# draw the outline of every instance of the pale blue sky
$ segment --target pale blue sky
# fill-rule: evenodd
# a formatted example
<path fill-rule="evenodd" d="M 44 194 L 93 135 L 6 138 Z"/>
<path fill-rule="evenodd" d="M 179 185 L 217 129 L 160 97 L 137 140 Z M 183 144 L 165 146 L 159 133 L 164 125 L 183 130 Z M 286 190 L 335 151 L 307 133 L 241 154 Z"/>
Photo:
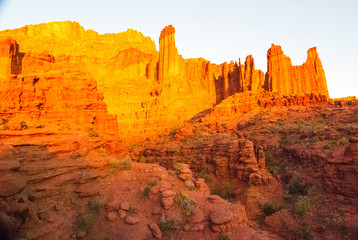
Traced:
<path fill-rule="evenodd" d="M 133 28 L 152 38 L 158 46 L 158 41 L 161 29 L 167 25 L 173 24 L 176 29 L 176 41 L 179 53 L 185 58 L 202 57 L 215 63 L 219 63 L 232 60 L 245 59 L 248 54 L 252 54 L 256 63 L 256 67 L 266 72 L 267 68 L 266 52 L 272 43 L 281 45 L 285 54 L 289 56 L 295 65 L 302 64 L 306 58 L 306 51 L 311 47 L 316 46 L 324 67 L 331 97 L 341 97 L 351 95 L 358 96 L 358 25 L 358 0 L 251 0 L 239 1 L 181 0 L 177 1 L 165 0 L 143 0 L 139 1 L 103 0 L 94 1 L 66 0 L 57 1 L 43 0 L 0 0 L 0 30 L 16 28 L 26 25 L 52 21 L 70 20 L 79 22 L 86 29 L 93 29 L 100 33 L 116 33 L 124 31 L 128 28 Z"/>

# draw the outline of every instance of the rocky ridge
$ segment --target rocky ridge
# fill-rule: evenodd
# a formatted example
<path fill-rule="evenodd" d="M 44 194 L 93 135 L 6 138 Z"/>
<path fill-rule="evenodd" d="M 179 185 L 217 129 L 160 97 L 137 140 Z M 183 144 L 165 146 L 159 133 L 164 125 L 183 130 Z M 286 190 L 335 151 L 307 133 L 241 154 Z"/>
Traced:
<path fill-rule="evenodd" d="M 0 93 L 2 117 L 11 118 L 21 114 L 22 121 L 45 122 L 40 125 L 52 125 L 67 128 L 95 129 L 100 132 L 109 132 L 129 141 L 135 141 L 180 124 L 209 109 L 229 97 L 237 93 L 257 94 L 263 91 L 274 92 L 280 95 L 302 95 L 314 93 L 329 97 L 322 65 L 315 48 L 309 49 L 306 63 L 301 66 L 293 67 L 279 46 L 272 46 L 268 53 L 268 71 L 265 78 L 263 71 L 255 69 L 254 60 L 250 54 L 244 64 L 234 62 L 215 65 L 204 59 L 183 59 L 178 53 L 175 43 L 175 28 L 170 25 L 164 28 L 159 39 L 159 53 L 155 48 L 154 42 L 140 33 L 130 29 L 123 33 L 100 35 L 92 30 L 85 30 L 78 23 L 66 21 L 26 26 L 22 28 L 0 32 L 1 43 L 1 84 L 6 88 Z M 78 111 L 65 113 L 62 107 L 54 105 L 46 88 L 57 85 L 60 92 L 54 94 L 63 104 L 73 105 Z M 67 114 L 73 116 L 72 124 L 65 124 L 62 120 Z M 27 85 L 23 88 L 23 81 L 33 82 L 34 89 Z M 57 109 L 58 113 L 48 115 L 48 108 Z M 19 91 L 7 91 L 16 84 Z M 93 118 L 100 123 L 93 126 Z M 32 106 L 33 99 L 36 99 L 36 105 Z M 28 110 L 23 110 L 22 105 L 26 105 Z M 63 97 L 70 91 L 69 98 Z M 72 82 L 76 82 L 73 88 Z"/>

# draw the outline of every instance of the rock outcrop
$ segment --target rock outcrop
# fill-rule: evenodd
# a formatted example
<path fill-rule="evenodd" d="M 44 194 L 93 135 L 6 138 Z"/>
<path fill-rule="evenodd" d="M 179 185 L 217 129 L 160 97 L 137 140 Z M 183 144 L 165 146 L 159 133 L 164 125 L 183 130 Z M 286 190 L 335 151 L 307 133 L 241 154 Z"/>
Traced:
<path fill-rule="evenodd" d="M 100 131 L 107 131 L 131 142 L 136 141 L 181 124 L 197 116 L 205 115 L 216 105 L 236 94 L 240 102 L 252 101 L 245 96 L 259 94 L 263 91 L 275 92 L 279 95 L 301 95 L 313 93 L 328 96 L 322 65 L 315 48 L 309 50 L 306 64 L 293 68 L 288 57 L 284 56 L 279 46 L 273 46 L 268 55 L 268 72 L 265 81 L 263 72 L 255 68 L 254 59 L 250 54 L 246 59 L 245 64 L 231 62 L 218 65 L 201 58 L 195 59 L 183 59 L 179 54 L 175 44 L 175 29 L 171 24 L 162 30 L 159 40 L 159 52 L 155 47 L 154 41 L 137 31 L 129 29 L 125 32 L 116 34 L 99 34 L 92 30 L 85 30 L 78 23 L 66 21 L 26 26 L 22 28 L 0 32 L 0 79 L 2 87 L 0 91 L 0 115 L 5 118 L 16 118 L 30 127 L 37 125 L 56 126 L 64 128 L 94 129 Z"/>
<path fill-rule="evenodd" d="M 358 188 L 357 184 L 355 184 L 358 180 L 358 133 L 349 139 L 349 145 L 345 149 L 343 156 L 338 157 L 330 159 L 324 170 L 324 181 L 325 187 L 327 191 L 339 194 L 350 197 L 356 198 L 358 195 Z"/>
<path fill-rule="evenodd" d="M 317 52 L 316 47 L 312 48 L 307 51 L 307 60 L 302 66 L 292 66 L 291 59 L 284 54 L 281 48 L 281 46 L 272 44 L 271 48 L 267 51 L 267 69 L 265 85 L 268 91 L 279 93 L 283 95 L 291 95 L 289 94 L 299 95 L 312 93 L 325 95 L 325 96 L 329 97 L 326 80 L 322 64 Z"/>
<path fill-rule="evenodd" d="M 161 32 L 159 40 L 159 44 L 160 48 L 159 51 L 158 74 L 158 81 L 162 83 L 164 79 L 168 79 L 170 77 L 179 75 L 180 71 L 179 61 L 180 61 L 177 49 L 175 43 L 175 28 L 171 25 L 167 25 Z"/>

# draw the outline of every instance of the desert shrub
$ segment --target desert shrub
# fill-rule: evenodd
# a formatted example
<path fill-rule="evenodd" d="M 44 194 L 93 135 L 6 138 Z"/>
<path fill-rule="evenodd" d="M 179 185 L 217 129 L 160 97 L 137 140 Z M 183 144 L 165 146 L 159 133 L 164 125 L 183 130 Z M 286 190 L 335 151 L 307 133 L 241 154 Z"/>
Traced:
<path fill-rule="evenodd" d="M 303 196 L 299 195 L 296 200 L 296 201 L 294 205 L 294 211 L 295 215 L 301 217 L 307 214 L 310 210 L 310 205 L 309 200 L 307 196 Z"/>
<path fill-rule="evenodd" d="M 292 195 L 304 195 L 304 192 L 305 188 L 301 178 L 296 176 L 292 178 L 289 184 L 289 193 Z"/>
<path fill-rule="evenodd" d="M 7 125 L 6 124 L 2 124 L 1 126 L 0 124 L 0 130 L 4 131 L 9 129 Z"/>
<path fill-rule="evenodd" d="M 194 183 L 191 181 L 186 181 L 185 184 L 189 191 L 192 191 L 196 189 Z"/>
<path fill-rule="evenodd" d="M 179 226 L 179 222 L 175 220 L 167 218 L 166 216 L 162 215 L 159 225 L 159 228 L 164 232 L 175 231 Z"/>
<path fill-rule="evenodd" d="M 176 170 L 181 170 L 183 163 L 180 162 L 176 162 L 174 167 L 175 167 Z"/>
<path fill-rule="evenodd" d="M 128 147 L 128 151 L 131 152 L 133 152 L 137 147 L 137 145 L 135 144 L 130 144 Z"/>
<path fill-rule="evenodd" d="M 93 214 L 89 212 L 85 212 L 87 213 L 82 213 L 79 215 L 78 215 L 76 224 L 78 228 L 82 230 L 87 231 L 92 227 L 94 220 Z"/>
<path fill-rule="evenodd" d="M 300 236 L 304 239 L 308 239 L 309 240 L 313 239 L 314 236 L 313 235 L 312 231 L 309 226 L 305 225 L 304 225 L 299 228 L 299 232 Z"/>
<path fill-rule="evenodd" d="M 226 234 L 222 234 L 224 233 L 220 234 L 218 239 L 221 240 L 230 240 L 230 237 Z"/>
<path fill-rule="evenodd" d="M 97 199 L 89 201 L 87 207 L 88 207 L 88 211 L 93 214 L 95 215 L 99 214 L 100 210 L 103 205 L 101 201 Z"/>
<path fill-rule="evenodd" d="M 197 177 L 199 178 L 203 178 L 206 183 L 211 182 L 211 178 L 209 174 L 206 170 L 202 170 L 198 173 Z"/>
<path fill-rule="evenodd" d="M 327 224 L 338 232 L 342 237 L 346 237 L 349 233 L 346 219 L 345 218 L 341 213 L 334 212 L 328 217 L 326 219 Z"/>
<path fill-rule="evenodd" d="M 131 215 L 137 214 L 138 213 L 138 209 L 136 207 L 130 206 L 128 210 L 128 214 Z"/>
<path fill-rule="evenodd" d="M 28 129 L 28 126 L 25 121 L 21 121 L 20 124 L 21 130 L 24 129 Z"/>
<path fill-rule="evenodd" d="M 276 175 L 281 171 L 279 170 L 281 170 L 279 166 L 270 166 L 269 169 L 270 173 L 275 176 Z"/>
<path fill-rule="evenodd" d="M 98 132 L 92 129 L 92 130 L 89 131 L 89 137 L 98 137 L 99 136 Z"/>
<path fill-rule="evenodd" d="M 113 168 L 118 168 L 120 165 L 119 160 L 115 158 L 111 159 L 109 161 L 109 166 Z"/>
<path fill-rule="evenodd" d="M 46 127 L 46 125 L 40 125 L 36 126 L 36 128 L 41 129 Z"/>
<path fill-rule="evenodd" d="M 146 158 L 142 155 L 140 158 L 139 162 L 141 163 L 145 163 L 146 162 Z"/>
<path fill-rule="evenodd" d="M 133 162 L 131 158 L 127 155 L 123 160 L 123 161 L 119 163 L 119 169 L 124 170 L 131 170 L 133 166 Z"/>
<path fill-rule="evenodd" d="M 269 202 L 265 202 L 261 207 L 262 212 L 265 216 L 269 216 L 273 214 L 277 211 L 277 209 L 273 204 Z"/>
<path fill-rule="evenodd" d="M 211 195 L 218 195 L 224 199 L 229 200 L 233 200 L 231 199 L 235 198 L 235 189 L 233 185 L 229 182 L 225 182 L 225 183 L 216 187 L 213 187 L 210 189 Z"/>
<path fill-rule="evenodd" d="M 337 143 L 339 146 L 344 147 L 348 145 L 349 143 L 349 138 L 347 136 L 343 136 Z"/>
<path fill-rule="evenodd" d="M 148 197 L 151 189 L 154 186 L 156 186 L 158 181 L 157 178 L 151 178 L 148 182 L 144 187 L 142 190 L 141 194 L 143 198 Z"/>
<path fill-rule="evenodd" d="M 185 194 L 175 195 L 175 200 L 178 205 L 181 209 L 183 214 L 187 216 L 192 216 L 193 212 L 193 209 L 195 205 L 195 202 L 191 199 Z"/>
<path fill-rule="evenodd" d="M 151 187 L 147 185 L 143 188 L 142 192 L 142 196 L 144 197 L 148 197 L 150 192 Z"/>
<path fill-rule="evenodd" d="M 100 153 L 102 157 L 106 157 L 107 155 L 106 149 L 103 147 L 102 146 L 99 150 Z"/>

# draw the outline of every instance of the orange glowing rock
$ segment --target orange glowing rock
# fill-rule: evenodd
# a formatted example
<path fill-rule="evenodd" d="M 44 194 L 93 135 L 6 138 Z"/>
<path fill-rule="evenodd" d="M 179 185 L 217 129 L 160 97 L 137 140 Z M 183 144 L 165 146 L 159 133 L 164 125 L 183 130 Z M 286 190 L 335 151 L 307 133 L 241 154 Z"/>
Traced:
<path fill-rule="evenodd" d="M 301 95 L 310 93 L 321 94 L 329 97 L 324 71 L 319 57 L 315 47 L 308 50 L 307 53 L 307 60 L 302 66 L 292 66 L 290 58 L 284 55 L 281 46 L 272 44 L 271 48 L 268 50 L 267 55 L 268 60 L 267 67 L 268 71 L 266 75 L 266 86 L 268 91 L 276 92 L 285 95 L 293 94 L 297 95 Z"/>
<path fill-rule="evenodd" d="M 132 140 L 144 138 L 181 124 L 194 117 L 204 115 L 217 104 L 235 94 L 235 101 L 249 105 L 262 95 L 254 96 L 264 91 L 268 91 L 283 95 L 303 95 L 313 93 L 328 96 L 323 69 L 315 48 L 309 50 L 307 61 L 301 66 L 293 67 L 289 58 L 285 56 L 279 46 L 272 46 L 268 53 L 268 71 L 266 79 L 262 71 L 255 69 L 254 59 L 250 54 L 246 59 L 245 64 L 231 62 L 218 65 L 201 58 L 195 59 L 184 59 L 179 54 L 175 44 L 175 29 L 171 24 L 162 30 L 159 40 L 159 51 L 156 50 L 154 41 L 139 32 L 129 29 L 125 32 L 114 34 L 99 34 L 92 30 L 85 30 L 78 23 L 66 21 L 26 26 L 22 28 L 0 31 L 0 115 L 5 118 L 13 118 L 17 115 L 15 123 L 23 118 L 26 123 L 31 126 L 42 125 L 76 129 L 92 129 L 117 135 L 124 139 Z"/>

